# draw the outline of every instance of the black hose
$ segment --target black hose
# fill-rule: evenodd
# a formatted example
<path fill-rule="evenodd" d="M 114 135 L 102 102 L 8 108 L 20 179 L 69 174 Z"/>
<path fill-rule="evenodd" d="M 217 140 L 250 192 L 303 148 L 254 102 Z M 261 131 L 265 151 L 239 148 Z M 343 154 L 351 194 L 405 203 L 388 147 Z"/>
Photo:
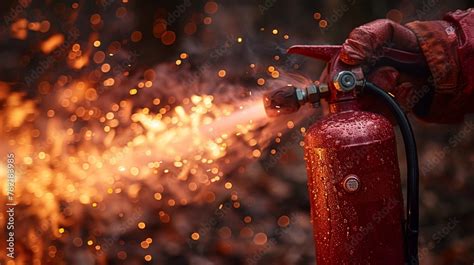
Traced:
<path fill-rule="evenodd" d="M 406 212 L 407 219 L 405 228 L 406 254 L 407 263 L 415 265 L 419 264 L 418 257 L 418 239 L 419 217 L 419 171 L 416 145 L 414 135 L 411 126 L 407 117 L 394 98 L 382 89 L 369 82 L 366 82 L 364 90 L 368 91 L 383 100 L 390 108 L 399 126 L 403 139 L 405 148 L 407 164 L 407 214 Z"/>

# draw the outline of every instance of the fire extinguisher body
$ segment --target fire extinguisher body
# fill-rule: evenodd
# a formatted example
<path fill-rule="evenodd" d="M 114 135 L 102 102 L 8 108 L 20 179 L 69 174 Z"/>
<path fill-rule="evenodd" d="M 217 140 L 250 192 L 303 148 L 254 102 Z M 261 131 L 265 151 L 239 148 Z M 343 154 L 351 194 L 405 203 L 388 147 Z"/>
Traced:
<path fill-rule="evenodd" d="M 384 117 L 375 113 L 359 111 L 355 99 L 331 104 L 329 115 L 312 125 L 305 135 L 305 159 L 307 164 L 308 186 L 311 205 L 311 213 L 318 265 L 335 264 L 394 264 L 399 265 L 404 263 L 403 202 L 395 138 L 392 124 Z"/>

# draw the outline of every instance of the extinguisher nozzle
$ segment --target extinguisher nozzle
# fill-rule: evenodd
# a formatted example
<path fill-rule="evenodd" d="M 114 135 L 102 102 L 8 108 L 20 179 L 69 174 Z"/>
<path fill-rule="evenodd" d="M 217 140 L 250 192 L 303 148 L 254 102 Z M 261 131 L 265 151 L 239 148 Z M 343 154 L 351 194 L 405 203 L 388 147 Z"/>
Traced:
<path fill-rule="evenodd" d="M 309 103 L 316 107 L 319 106 L 320 100 L 323 96 L 328 94 L 328 88 L 327 84 L 317 83 L 319 84 L 312 84 L 306 87 L 298 88 L 291 85 L 281 87 L 265 93 L 263 98 L 264 100 L 264 105 L 266 112 L 269 117 L 275 117 L 280 115 L 289 114 L 297 111 L 303 104 Z"/>
<path fill-rule="evenodd" d="M 263 97 L 264 105 L 266 113 L 270 117 L 276 117 L 282 115 L 289 114 L 295 112 L 300 108 L 300 104 L 297 97 L 296 90 L 295 86 L 284 86 L 286 87 L 281 87 L 265 93 Z"/>

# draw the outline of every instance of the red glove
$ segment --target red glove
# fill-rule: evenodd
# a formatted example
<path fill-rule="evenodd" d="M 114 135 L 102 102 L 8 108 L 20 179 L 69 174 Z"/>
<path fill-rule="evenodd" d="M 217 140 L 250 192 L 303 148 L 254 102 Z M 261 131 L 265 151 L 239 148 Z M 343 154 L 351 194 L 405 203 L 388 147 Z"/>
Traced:
<path fill-rule="evenodd" d="M 337 69 L 341 63 L 348 65 L 362 65 L 368 72 L 367 79 L 373 83 L 394 95 L 401 106 L 407 111 L 412 111 L 416 105 L 424 105 L 433 89 L 430 85 L 429 72 L 425 63 L 416 67 L 418 71 L 424 73 L 423 75 L 415 74 L 407 69 L 398 68 L 388 65 L 380 64 L 379 60 L 383 55 L 382 47 L 388 47 L 413 53 L 421 53 L 415 33 L 406 27 L 386 19 L 380 19 L 361 26 L 353 30 L 343 45 L 338 57 L 330 65 L 330 69 Z M 373 97 L 364 97 L 360 100 L 363 109 L 367 109 L 388 114 L 388 110 Z M 326 78 L 327 73 L 320 78 Z M 429 109 L 426 105 L 425 109 Z"/>
<path fill-rule="evenodd" d="M 368 80 L 390 92 L 396 96 L 397 100 L 407 111 L 412 110 L 420 117 L 428 121 L 441 122 L 457 122 L 463 119 L 464 114 L 474 111 L 474 8 L 464 11 L 457 11 L 447 14 L 443 20 L 431 21 L 416 21 L 403 26 L 389 20 L 377 20 L 357 28 L 352 31 L 343 45 L 339 55 L 329 64 L 329 72 L 343 64 L 348 65 L 360 65 L 368 69 Z M 382 48 L 385 46 L 414 53 L 419 53 L 425 56 L 427 65 L 420 65 L 419 68 L 426 68 L 427 75 L 413 74 L 412 70 L 401 67 L 394 68 L 389 65 L 380 64 L 378 59 L 383 55 Z M 326 70 L 320 78 L 325 79 L 327 74 Z M 376 102 L 371 102 L 370 106 L 372 110 Z"/>
<path fill-rule="evenodd" d="M 409 29 L 388 19 L 380 19 L 361 26 L 353 30 L 343 45 L 340 54 L 340 59 L 345 63 L 351 65 L 357 65 L 369 62 L 370 60 L 377 59 L 377 55 L 380 51 L 382 47 L 387 46 L 397 49 L 415 53 L 420 52 L 420 50 L 416 35 Z"/>

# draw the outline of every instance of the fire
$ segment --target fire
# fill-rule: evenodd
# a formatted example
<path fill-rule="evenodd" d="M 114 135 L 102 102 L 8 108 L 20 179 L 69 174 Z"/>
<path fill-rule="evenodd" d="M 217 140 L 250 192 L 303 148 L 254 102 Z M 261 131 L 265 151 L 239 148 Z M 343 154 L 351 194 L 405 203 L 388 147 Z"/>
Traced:
<path fill-rule="evenodd" d="M 177 204 L 201 203 L 201 197 L 212 183 L 223 181 L 228 171 L 238 165 L 237 161 L 255 156 L 255 146 L 259 140 L 258 129 L 266 123 L 265 114 L 260 100 L 236 104 L 224 103 L 216 104 L 213 95 L 194 95 L 184 98 L 172 108 L 169 104 L 160 107 L 166 98 L 154 98 L 149 101 L 149 107 L 134 108 L 134 101 L 129 99 L 120 100 L 107 111 L 107 98 L 101 97 L 96 88 L 84 81 L 60 80 L 61 88 L 43 98 L 43 104 L 26 98 L 21 93 L 11 92 L 6 94 L 5 108 L 0 115 L 3 139 L 7 139 L 8 144 L 1 149 L 2 153 L 13 152 L 18 157 L 17 166 L 18 170 L 15 199 L 22 208 L 21 216 L 30 216 L 39 222 L 40 227 L 19 225 L 18 233 L 44 240 L 52 240 L 67 236 L 70 216 L 61 209 L 65 203 L 68 209 L 86 207 L 101 209 L 102 205 L 118 205 L 140 198 L 144 186 L 152 191 L 156 200 L 166 200 L 171 207 Z M 28 248 L 36 248 L 38 255 L 44 251 L 37 241 L 30 241 Z M 123 208 L 112 208 L 107 214 L 119 215 Z M 2 181 L 2 198 L 6 193 L 6 184 Z M 160 218 L 170 218 L 165 211 Z M 226 182 L 226 189 L 231 188 L 231 183 Z M 236 152 L 245 151 L 236 156 Z M 114 93 L 105 95 L 111 97 Z M 232 158 L 238 158 L 231 163 Z"/>
<path fill-rule="evenodd" d="M 218 66 L 200 69 L 198 75 L 187 69 L 191 55 L 183 51 L 172 64 L 164 64 L 131 74 L 131 69 L 141 54 L 126 51 L 125 42 L 112 41 L 95 31 L 88 36 L 87 41 L 81 39 L 74 28 L 59 33 L 48 20 L 31 21 L 21 18 L 10 25 L 12 38 L 24 40 L 28 38 L 28 29 L 43 36 L 36 46 L 44 60 L 33 66 L 32 71 L 24 73 L 28 89 L 35 92 L 33 97 L 24 93 L 17 83 L 0 82 L 0 137 L 3 144 L 0 149 L 3 158 L 10 152 L 15 154 L 16 174 L 15 197 L 18 220 L 16 229 L 18 264 L 38 264 L 50 259 L 65 259 L 57 242 L 71 244 L 75 247 L 88 247 L 91 253 L 112 255 L 124 259 L 128 253 L 114 249 L 118 238 L 133 229 L 147 230 L 154 218 L 165 224 L 174 222 L 175 214 L 174 207 L 216 202 L 223 193 L 215 187 L 232 193 L 232 208 L 241 207 L 235 187 L 226 177 L 252 159 L 257 160 L 265 155 L 265 148 L 273 139 L 276 133 L 285 130 L 287 121 L 268 123 L 260 95 L 249 93 L 249 89 L 225 81 L 235 71 Z M 175 31 L 169 31 L 160 19 L 154 28 L 154 35 L 166 45 L 171 45 L 176 41 Z M 273 67 L 273 80 L 257 79 L 259 87 L 281 79 L 282 74 Z M 105 18 L 95 13 L 89 18 L 92 28 L 100 27 Z M 7 187 L 6 181 L 1 181 L 1 203 L 4 203 Z M 131 37 L 131 42 L 139 42 L 143 37 L 137 30 Z M 0 162 L 0 174 L 5 177 L 7 168 Z M 196 232 L 191 238 L 197 241 L 205 236 Z M 0 213 L 0 224 L 5 227 L 5 214 Z M 151 243 L 151 238 L 141 245 L 145 250 Z M 115 14 L 124 14 L 125 8 L 120 7 Z M 287 117 L 297 123 L 301 117 Z M 234 42 L 242 43 L 244 38 L 238 37 Z M 5 248 L 1 247 L 0 254 L 5 256 Z M 148 261 L 153 257 L 145 254 L 144 259 Z M 71 8 L 77 9 L 80 4 L 74 3 Z M 112 243 L 103 239 L 113 238 Z"/>

